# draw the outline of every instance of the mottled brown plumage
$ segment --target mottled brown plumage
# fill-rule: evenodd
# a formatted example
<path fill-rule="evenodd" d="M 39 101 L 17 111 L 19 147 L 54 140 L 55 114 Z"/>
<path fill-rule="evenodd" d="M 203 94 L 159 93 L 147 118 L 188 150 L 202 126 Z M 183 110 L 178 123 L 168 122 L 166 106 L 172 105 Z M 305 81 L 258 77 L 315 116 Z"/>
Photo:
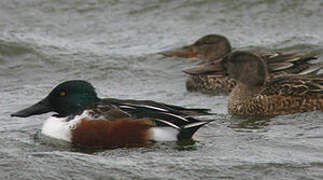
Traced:
<path fill-rule="evenodd" d="M 210 94 L 229 94 L 236 84 L 235 80 L 231 79 L 224 75 L 222 76 L 218 76 L 210 75 L 214 70 L 219 71 L 218 67 L 214 67 L 214 61 L 218 61 L 230 53 L 232 49 L 229 40 L 223 36 L 214 34 L 210 34 L 201 38 L 192 44 L 181 48 L 160 52 L 162 55 L 170 57 L 181 57 L 186 58 L 197 57 L 203 60 L 203 62 L 192 68 L 184 70 L 190 74 L 186 82 L 186 87 L 188 91 L 197 91 Z M 309 74 L 318 70 L 319 66 L 308 63 L 309 60 L 316 59 L 317 53 L 309 53 L 304 55 L 288 54 L 281 54 L 276 52 L 266 51 L 258 51 L 254 53 L 264 59 L 268 67 L 270 75 L 289 74 L 297 74 L 301 73 L 305 74 Z"/>
<path fill-rule="evenodd" d="M 230 93 L 235 86 L 236 85 L 236 81 L 226 76 L 222 76 L 208 75 L 201 74 L 203 75 L 192 75 L 187 78 L 186 83 L 186 88 L 187 90 L 192 92 L 197 91 L 207 94 L 224 94 L 226 95 Z"/>
<path fill-rule="evenodd" d="M 306 75 L 290 75 L 268 76 L 268 70 L 263 60 L 250 52 L 235 52 L 223 59 L 222 63 L 229 76 L 238 82 L 236 86 L 229 95 L 228 112 L 237 115 L 273 115 L 286 114 L 319 110 L 323 110 L 323 77 L 320 75 L 304 76 Z"/>

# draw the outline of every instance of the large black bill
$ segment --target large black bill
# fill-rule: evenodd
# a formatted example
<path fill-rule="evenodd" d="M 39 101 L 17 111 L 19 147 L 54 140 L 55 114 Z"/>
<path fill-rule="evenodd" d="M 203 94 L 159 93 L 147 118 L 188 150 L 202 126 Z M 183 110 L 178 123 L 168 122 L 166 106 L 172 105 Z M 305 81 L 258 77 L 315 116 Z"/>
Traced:
<path fill-rule="evenodd" d="M 53 111 L 53 109 L 50 105 L 50 104 L 47 97 L 39 102 L 25 109 L 19 111 L 12 114 L 10 115 L 13 117 L 27 117 L 29 116 L 41 114 Z"/>

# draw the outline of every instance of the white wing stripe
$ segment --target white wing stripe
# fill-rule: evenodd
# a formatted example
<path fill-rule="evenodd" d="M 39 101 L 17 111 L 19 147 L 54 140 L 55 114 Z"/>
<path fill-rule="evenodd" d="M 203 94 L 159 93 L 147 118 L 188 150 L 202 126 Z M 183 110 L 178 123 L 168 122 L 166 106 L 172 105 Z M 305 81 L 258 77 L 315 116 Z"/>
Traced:
<path fill-rule="evenodd" d="M 168 110 L 156 107 L 147 105 L 133 104 L 131 104 L 127 103 L 127 105 L 135 107 L 141 107 L 151 109 L 157 110 L 165 112 L 169 111 Z"/>
<path fill-rule="evenodd" d="M 174 114 L 170 113 L 165 113 L 163 114 L 168 114 L 169 115 L 177 118 L 182 120 L 186 122 L 189 122 L 189 120 L 188 120 L 184 117 Z"/>
<path fill-rule="evenodd" d="M 288 62 L 292 62 L 300 60 L 300 57 L 294 57 L 296 58 L 289 59 Z"/>
<path fill-rule="evenodd" d="M 159 119 L 156 119 L 156 120 L 166 124 L 177 129 L 179 129 L 181 128 L 176 125 L 167 121 Z"/>
<path fill-rule="evenodd" d="M 207 122 L 195 122 L 197 123 L 192 123 L 184 126 L 184 130 L 186 128 L 189 128 L 202 125 L 209 123 Z"/>
<path fill-rule="evenodd" d="M 133 109 L 136 109 L 133 107 L 124 105 L 120 105 L 119 108 Z"/>

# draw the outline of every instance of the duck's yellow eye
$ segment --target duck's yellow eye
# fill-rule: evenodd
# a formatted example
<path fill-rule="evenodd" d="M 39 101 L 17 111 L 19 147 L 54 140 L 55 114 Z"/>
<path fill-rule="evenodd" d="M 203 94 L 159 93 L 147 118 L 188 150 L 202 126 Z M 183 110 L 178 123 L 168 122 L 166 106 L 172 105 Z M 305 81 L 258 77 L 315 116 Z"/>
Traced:
<path fill-rule="evenodd" d="M 61 91 L 59 94 L 61 95 L 59 96 L 65 96 L 66 94 L 66 92 L 65 91 Z"/>

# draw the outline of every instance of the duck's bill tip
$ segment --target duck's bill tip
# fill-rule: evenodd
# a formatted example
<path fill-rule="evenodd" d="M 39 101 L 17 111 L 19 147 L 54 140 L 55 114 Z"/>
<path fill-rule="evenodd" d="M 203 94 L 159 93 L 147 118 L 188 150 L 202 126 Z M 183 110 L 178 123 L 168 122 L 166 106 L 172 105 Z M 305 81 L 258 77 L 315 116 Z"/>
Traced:
<path fill-rule="evenodd" d="M 31 116 L 29 114 L 21 111 L 17 111 L 19 112 L 16 112 L 10 115 L 12 117 L 23 117 L 21 118 Z"/>

